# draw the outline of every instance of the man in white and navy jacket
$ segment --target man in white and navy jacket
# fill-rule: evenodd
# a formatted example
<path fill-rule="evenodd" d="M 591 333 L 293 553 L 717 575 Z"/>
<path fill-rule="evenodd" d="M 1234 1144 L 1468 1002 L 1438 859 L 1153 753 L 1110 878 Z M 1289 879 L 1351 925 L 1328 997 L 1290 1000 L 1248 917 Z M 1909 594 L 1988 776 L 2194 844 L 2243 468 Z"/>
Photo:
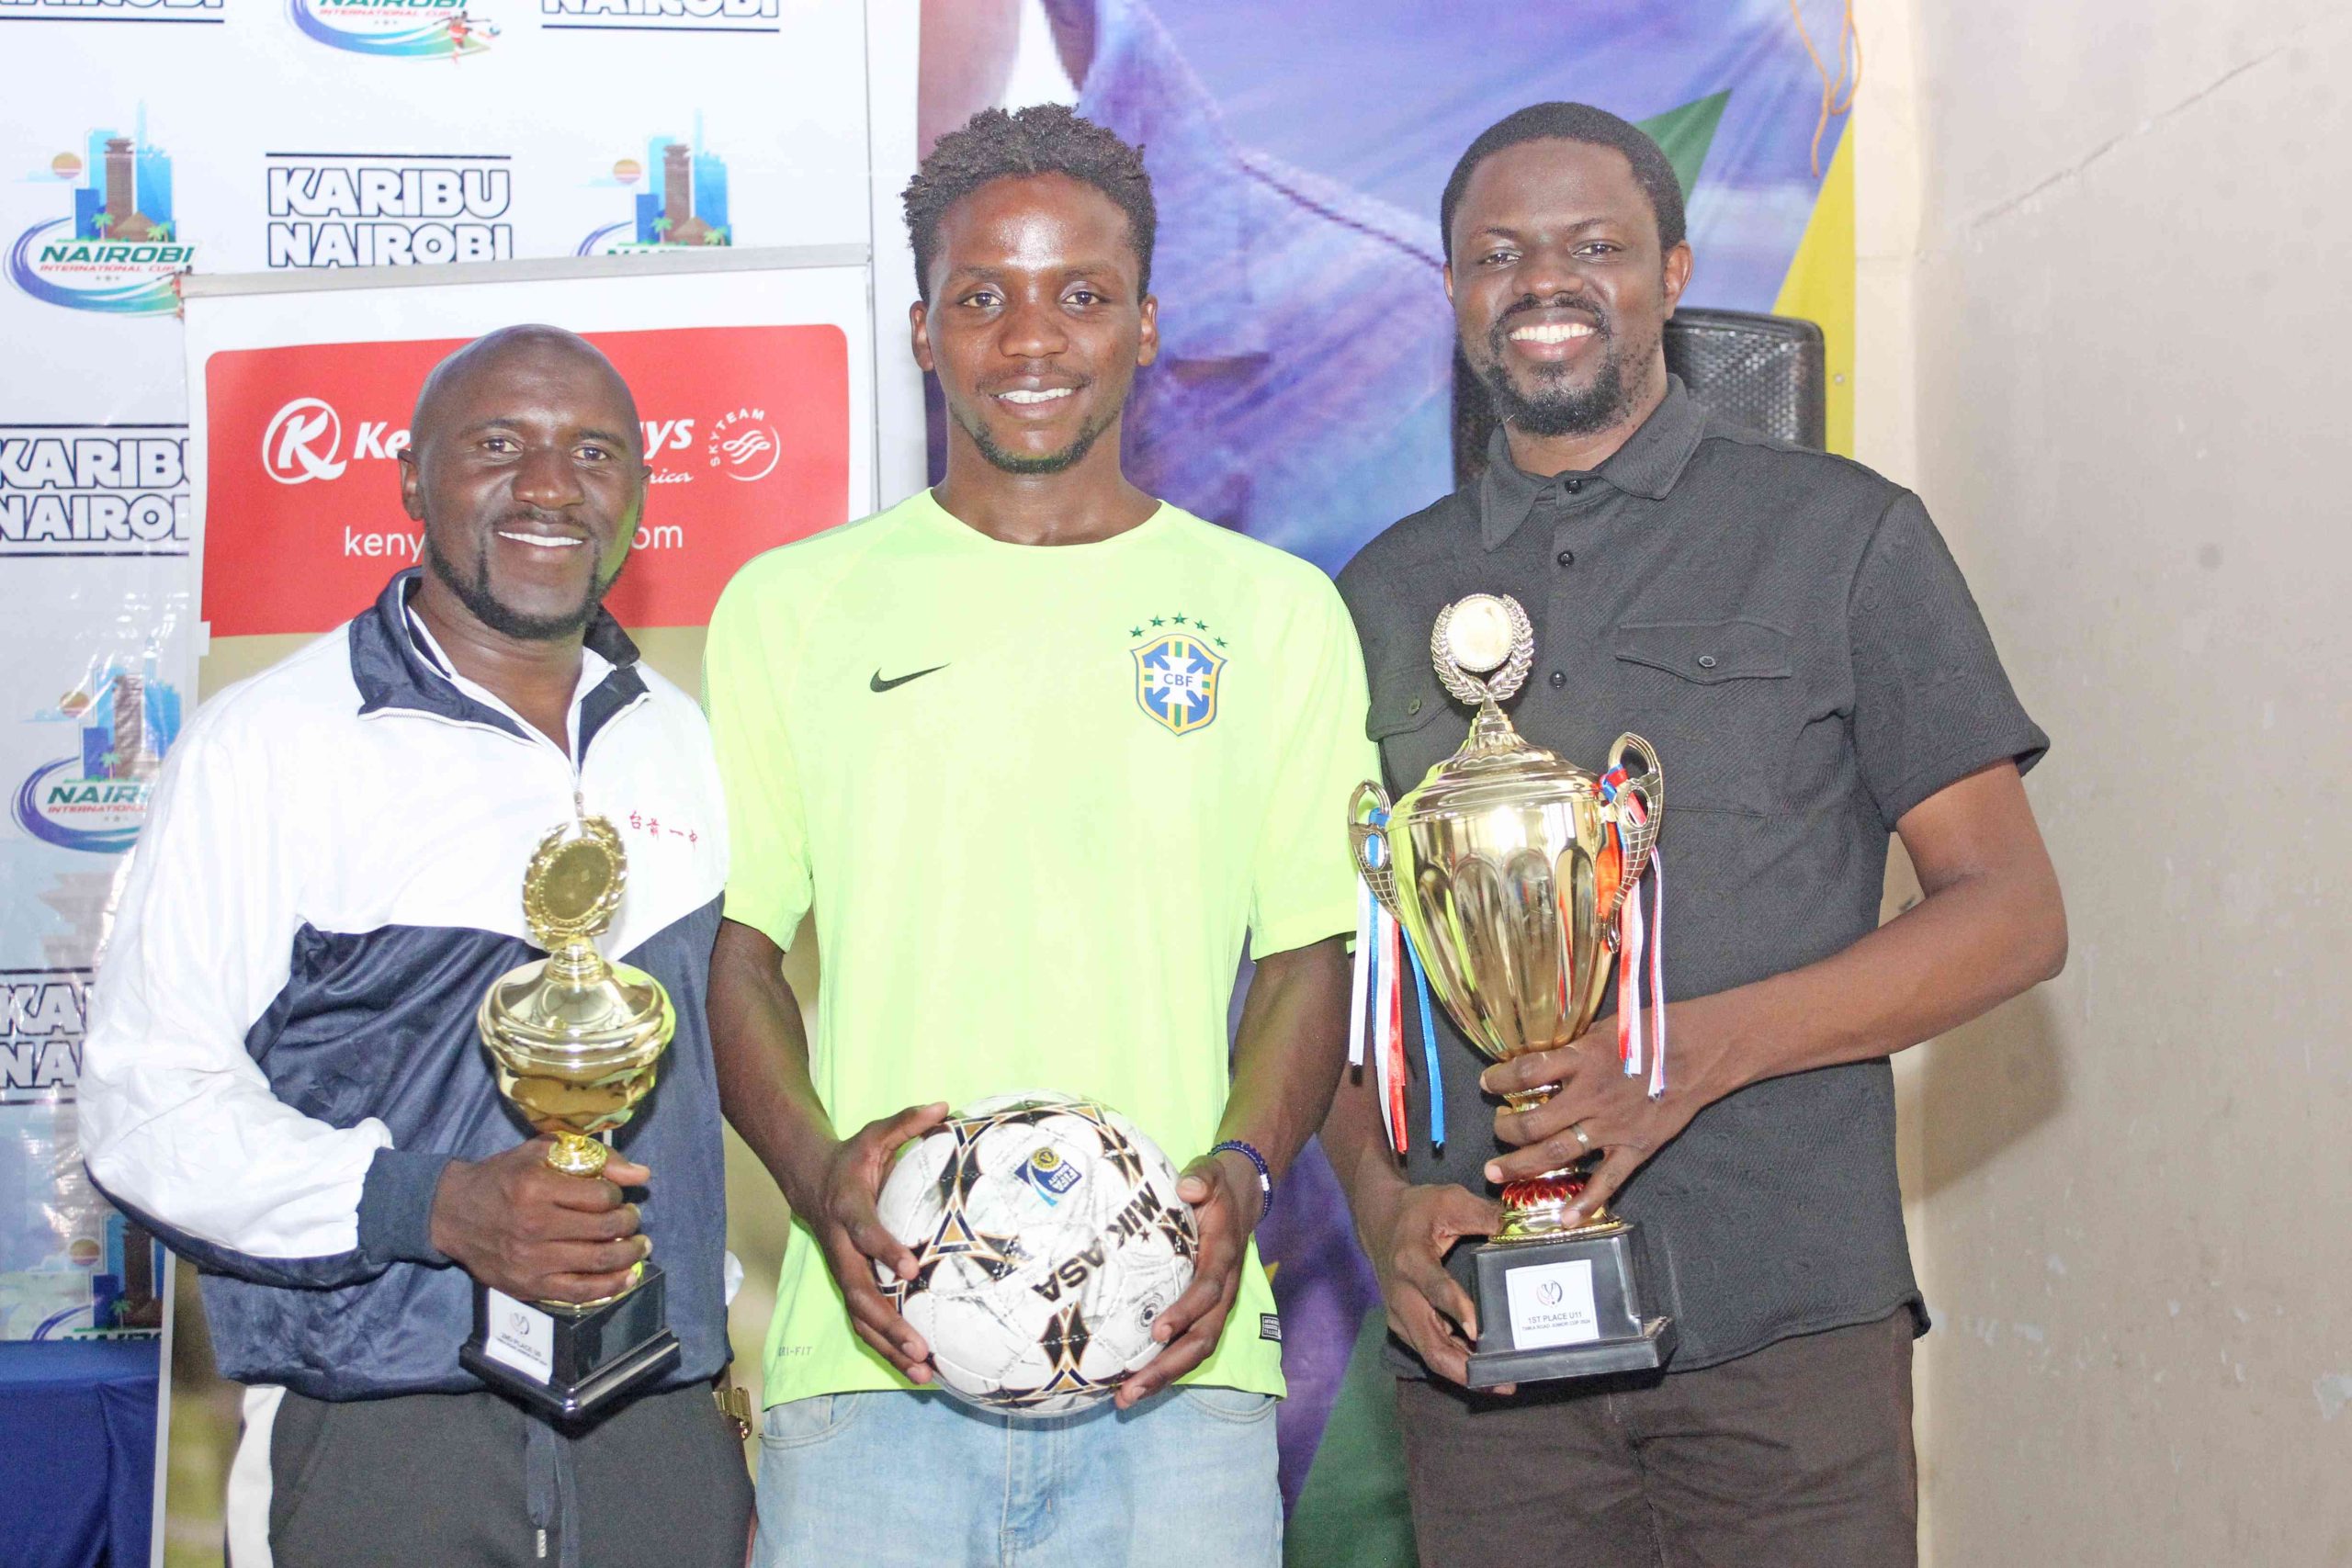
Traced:
<path fill-rule="evenodd" d="M 554 328 L 515 327 L 475 342 L 443 362 L 421 392 L 400 470 L 406 511 L 424 526 L 424 558 L 345 627 L 206 704 L 167 761 L 100 969 L 86 1047 L 81 1123 L 92 1179 L 200 1269 L 220 1371 L 249 1387 L 226 1507 L 233 1568 L 311 1564 L 741 1563 L 751 1501 L 741 1450 L 710 1391 L 726 1364 L 723 1152 L 704 1001 L 727 864 L 724 813 L 703 718 L 693 700 L 650 670 L 599 602 L 624 562 L 647 494 L 640 425 L 626 384 L 593 345 Z M 674 1000 L 678 1029 L 650 1097 L 599 1180 L 558 1176 L 500 1098 L 474 1021 L 492 981 L 534 955 L 520 908 L 521 874 L 540 837 L 582 810 L 617 825 L 629 864 L 625 901 L 602 946 L 659 978 Z M 655 1249 L 668 1278 L 667 1318 L 684 1354 L 667 1377 L 586 1431 L 559 1431 L 487 1390 L 458 1365 L 477 1280 L 520 1298 L 588 1301 L 611 1293 Z"/>

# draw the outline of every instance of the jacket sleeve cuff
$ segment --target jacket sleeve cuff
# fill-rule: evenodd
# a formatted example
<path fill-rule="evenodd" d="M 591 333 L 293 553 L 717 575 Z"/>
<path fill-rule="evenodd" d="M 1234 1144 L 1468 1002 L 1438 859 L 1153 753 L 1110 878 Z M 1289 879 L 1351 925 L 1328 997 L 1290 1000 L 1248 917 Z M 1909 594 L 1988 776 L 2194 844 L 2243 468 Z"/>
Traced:
<path fill-rule="evenodd" d="M 377 1150 L 365 1178 L 357 1215 L 357 1238 L 361 1251 L 379 1268 L 398 1260 L 445 1267 L 453 1261 L 431 1242 L 431 1217 L 439 1181 L 453 1156 L 448 1153 L 402 1150 L 388 1147 Z"/>

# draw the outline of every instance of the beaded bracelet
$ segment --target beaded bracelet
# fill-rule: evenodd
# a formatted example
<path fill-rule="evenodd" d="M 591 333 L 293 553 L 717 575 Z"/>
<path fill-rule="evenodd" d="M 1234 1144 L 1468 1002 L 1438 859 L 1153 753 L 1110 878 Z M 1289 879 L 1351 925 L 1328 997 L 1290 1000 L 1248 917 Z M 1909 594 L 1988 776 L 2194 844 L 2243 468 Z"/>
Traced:
<path fill-rule="evenodd" d="M 1217 1143 L 1209 1152 L 1213 1156 L 1229 1149 L 1242 1154 L 1256 1169 L 1261 1190 L 1261 1208 L 1259 1219 L 1261 1223 L 1271 1211 L 1272 1185 L 1270 1165 L 1261 1152 L 1246 1141 L 1233 1139 Z"/>

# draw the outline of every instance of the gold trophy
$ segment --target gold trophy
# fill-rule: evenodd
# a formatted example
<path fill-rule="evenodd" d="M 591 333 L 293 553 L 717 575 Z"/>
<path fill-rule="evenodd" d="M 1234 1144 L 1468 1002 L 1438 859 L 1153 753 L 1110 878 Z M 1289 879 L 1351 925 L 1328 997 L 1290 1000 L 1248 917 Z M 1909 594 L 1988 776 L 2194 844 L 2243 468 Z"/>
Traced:
<path fill-rule="evenodd" d="M 1534 632 L 1523 607 L 1513 598 L 1476 593 L 1446 607 L 1434 624 L 1430 656 L 1446 691 L 1477 711 L 1467 740 L 1393 806 L 1376 783 L 1361 785 L 1349 809 L 1358 866 L 1374 895 L 1403 928 L 1446 1010 L 1471 1042 L 1498 1062 L 1577 1042 L 1587 1031 L 1602 998 L 1621 939 L 1620 912 L 1646 869 L 1665 803 L 1660 761 L 1645 739 L 1625 733 L 1611 747 L 1604 776 L 1623 766 L 1630 776 L 1605 800 L 1598 777 L 1521 739 L 1498 705 L 1518 693 L 1533 661 Z M 1659 1368 L 1671 1355 L 1676 1337 L 1640 1228 L 1597 1208 L 1580 1225 L 1566 1224 L 1589 1160 L 1504 1187 L 1505 1224 L 1474 1253 L 1480 1335 L 1467 1379 L 1471 1387 Z M 1543 1103 L 1554 1090 L 1546 1087 L 1507 1097 L 1516 1111 Z"/>
<path fill-rule="evenodd" d="M 675 1029 L 673 1008 L 662 985 L 639 969 L 603 959 L 592 940 L 608 929 L 622 901 L 628 864 L 617 833 L 606 818 L 594 817 L 553 829 L 540 841 L 525 874 L 523 898 L 526 921 L 536 942 L 550 955 L 509 971 L 488 989 L 477 1021 L 503 1097 L 535 1132 L 554 1135 L 547 1163 L 568 1176 L 594 1179 L 607 1163 L 609 1134 L 628 1122 L 655 1085 L 658 1063 Z M 486 1382 L 553 1418 L 575 1420 L 676 1363 L 682 1349 L 665 1323 L 663 1272 L 649 1261 L 636 1266 L 630 1285 L 616 1295 L 585 1303 L 520 1301 L 476 1281 L 474 1332 L 459 1354 L 462 1364 Z"/>

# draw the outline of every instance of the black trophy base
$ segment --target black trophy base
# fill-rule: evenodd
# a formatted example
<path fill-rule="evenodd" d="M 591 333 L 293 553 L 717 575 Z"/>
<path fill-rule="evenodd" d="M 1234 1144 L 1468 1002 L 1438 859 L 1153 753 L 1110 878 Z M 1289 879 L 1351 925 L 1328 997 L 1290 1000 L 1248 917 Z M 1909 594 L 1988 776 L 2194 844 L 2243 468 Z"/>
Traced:
<path fill-rule="evenodd" d="M 1652 1371 L 1665 1367 L 1674 1352 L 1678 1337 L 1664 1289 L 1637 1225 L 1625 1224 L 1596 1234 L 1480 1246 L 1473 1253 L 1480 1337 L 1468 1360 L 1467 1385 L 1471 1388 Z"/>
<path fill-rule="evenodd" d="M 648 1262 L 636 1284 L 621 1294 L 584 1308 L 568 1308 L 516 1299 L 476 1282 L 474 1289 L 474 1329 L 458 1356 L 463 1366 L 491 1386 L 553 1421 L 574 1422 L 593 1417 L 620 1396 L 674 1366 L 682 1354 L 679 1340 L 665 1325 L 665 1283 L 662 1269 Z"/>

